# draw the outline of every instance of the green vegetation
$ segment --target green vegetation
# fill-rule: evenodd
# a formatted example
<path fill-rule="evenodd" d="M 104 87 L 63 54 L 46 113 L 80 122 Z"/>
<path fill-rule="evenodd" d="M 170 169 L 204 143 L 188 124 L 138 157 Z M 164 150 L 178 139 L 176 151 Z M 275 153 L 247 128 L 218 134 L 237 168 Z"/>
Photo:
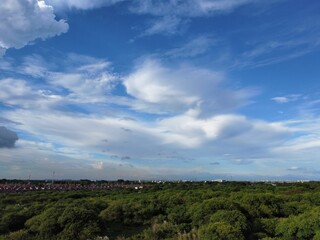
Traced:
<path fill-rule="evenodd" d="M 142 189 L 126 189 L 83 191 L 51 191 L 0 194 L 0 239 L 19 240 L 52 240 L 56 239 L 67 240 L 111 239 L 122 240 L 156 240 L 160 239 L 183 240 L 223 240 L 260 239 L 269 240 L 274 239 L 297 240 L 320 239 L 320 183 L 316 182 L 298 183 L 285 183 L 274 185 L 263 183 L 237 182 L 213 183 L 149 183 Z"/>

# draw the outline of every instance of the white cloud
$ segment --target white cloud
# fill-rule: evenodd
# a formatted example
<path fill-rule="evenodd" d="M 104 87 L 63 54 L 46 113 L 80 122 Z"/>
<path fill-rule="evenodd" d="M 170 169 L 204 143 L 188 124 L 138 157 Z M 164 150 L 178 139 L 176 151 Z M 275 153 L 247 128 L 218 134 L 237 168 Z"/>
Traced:
<path fill-rule="evenodd" d="M 269 30 L 264 27 L 260 29 L 256 28 L 256 38 L 251 41 L 247 41 L 244 46 L 246 50 L 238 56 L 233 56 L 233 62 L 230 68 L 232 69 L 253 68 L 266 66 L 294 59 L 313 52 L 319 49 L 320 44 L 319 39 L 320 34 L 317 20 L 312 18 L 312 20 L 298 17 L 295 21 L 285 22 L 279 22 L 279 26 L 278 30 L 272 27 Z"/>
<path fill-rule="evenodd" d="M 32 88 L 28 86 L 27 82 L 23 80 L 15 79 L 11 78 L 7 78 L 5 79 L 1 79 L 0 98 L 3 101 L 8 99 L 10 104 L 11 100 L 13 100 L 13 101 L 20 98 L 29 97 L 30 94 L 32 94 Z"/>
<path fill-rule="evenodd" d="M 171 0 L 167 1 L 145 0 L 140 0 L 133 3 L 131 10 L 133 13 L 140 14 L 149 15 L 157 17 L 156 21 L 150 26 L 145 30 L 144 35 L 157 34 L 162 33 L 169 34 L 173 34 L 177 32 L 181 24 L 185 22 L 186 19 L 197 17 L 203 17 L 212 16 L 217 14 L 221 14 L 229 12 L 235 9 L 240 6 L 255 2 L 255 0 L 187 0 L 181 1 Z"/>
<path fill-rule="evenodd" d="M 286 170 L 293 171 L 298 171 L 305 170 L 305 169 L 300 167 L 294 166 L 290 167 Z"/>
<path fill-rule="evenodd" d="M 319 121 L 318 116 L 306 116 L 306 118 L 296 119 L 298 120 L 285 121 L 281 124 L 290 128 L 294 135 L 284 143 L 274 147 L 272 150 L 279 159 L 283 159 L 289 162 L 298 161 L 294 164 L 299 164 L 299 162 L 309 168 L 310 166 L 312 167 L 316 163 L 314 159 L 320 158 L 320 153 L 319 149 L 320 143 L 320 134 Z"/>
<path fill-rule="evenodd" d="M 318 134 L 307 134 L 300 137 L 293 139 L 290 141 L 285 145 L 277 147 L 275 150 L 281 152 L 300 153 L 313 152 L 318 149 L 319 149 L 320 145 L 320 141 L 319 136 Z"/>
<path fill-rule="evenodd" d="M 140 36 L 143 36 L 157 34 L 176 34 L 181 30 L 181 26 L 185 24 L 189 18 L 205 16 L 209 16 L 229 12 L 240 6 L 256 1 L 254 0 L 193 0 L 177 1 L 173 0 L 167 1 L 141 0 L 129 2 L 129 7 L 132 13 L 149 15 L 157 17 L 156 18 L 147 28 Z M 67 9 L 79 9 L 84 10 L 110 6 L 125 0 L 49 0 L 45 1 L 59 11 Z"/>
<path fill-rule="evenodd" d="M 198 141 L 194 141 L 199 145 L 205 141 L 212 140 L 221 140 L 227 138 L 231 138 L 238 135 L 243 133 L 245 131 L 249 131 L 252 127 L 251 123 L 242 116 L 230 115 L 220 115 L 205 119 L 199 119 L 191 114 L 182 115 L 161 120 L 160 125 L 165 129 L 173 133 L 178 134 L 185 137 L 185 139 L 181 139 L 181 144 L 186 144 L 192 139 L 198 139 Z"/>
<path fill-rule="evenodd" d="M 21 122 L 16 128 L 34 136 L 41 136 L 45 142 L 56 143 L 66 147 L 50 150 L 62 155 L 74 158 L 83 158 L 86 152 L 99 152 L 103 154 L 121 156 L 121 159 L 181 159 L 214 156 L 220 156 L 224 159 L 223 155 L 227 152 L 237 157 L 248 158 L 271 154 L 273 148 L 284 143 L 292 131 L 281 125 L 248 119 L 240 115 L 220 115 L 205 119 L 200 119 L 190 113 L 151 122 L 136 121 L 121 119 L 114 117 L 101 117 L 65 114 L 59 112 L 15 110 L 5 114 L 6 118 Z M 131 131 L 123 131 L 127 128 Z"/>
<path fill-rule="evenodd" d="M 248 103 L 248 99 L 255 94 L 255 90 L 249 89 L 230 90 L 223 85 L 224 75 L 222 72 L 217 72 L 203 68 L 196 68 L 191 66 L 185 65 L 174 67 L 167 67 L 162 65 L 159 61 L 152 59 L 147 59 L 136 67 L 135 71 L 125 77 L 123 83 L 126 88 L 128 94 L 136 98 L 135 109 L 143 111 L 164 112 L 184 112 L 190 109 L 200 109 L 199 114 L 208 116 L 222 112 L 226 112 Z"/>
<path fill-rule="evenodd" d="M 68 98 L 77 102 L 94 103 L 101 102 L 105 102 L 105 96 L 109 93 L 112 88 L 112 83 L 116 78 L 111 74 L 103 73 L 94 77 L 93 76 L 89 76 L 84 73 L 53 73 L 50 77 L 50 84 L 61 87 L 69 91 Z"/>
<path fill-rule="evenodd" d="M 171 0 L 167 1 L 147 0 L 143 0 L 141 1 L 137 1 L 135 5 L 130 9 L 134 12 L 140 14 L 148 14 L 156 16 L 172 15 L 176 16 L 189 17 L 194 17 L 205 16 L 220 13 L 231 11 L 236 8 L 243 5 L 250 3 L 255 2 L 254 0 L 191 0 L 179 1 Z"/>
<path fill-rule="evenodd" d="M 173 16 L 166 16 L 152 22 L 150 25 L 140 36 L 145 36 L 157 34 L 164 34 L 171 35 L 175 34 L 180 31 L 179 25 L 183 22 L 181 19 Z"/>
<path fill-rule="evenodd" d="M 42 77 L 45 81 L 36 85 L 21 79 L 4 79 L 0 80 L 3 87 L 0 91 L 0 96 L 4 104 L 14 105 L 16 109 L 4 112 L 4 117 L 20 124 L 16 128 L 35 136 L 42 136 L 49 142 L 62 144 L 67 148 L 54 151 L 60 154 L 74 157 L 76 152 L 80 148 L 123 156 L 136 157 L 144 159 L 156 159 L 166 156 L 177 156 L 169 153 L 175 149 L 179 149 L 190 156 L 231 153 L 243 153 L 251 151 L 257 153 L 283 142 L 291 131 L 276 124 L 250 119 L 240 115 L 229 114 L 232 110 L 248 103 L 250 98 L 253 94 L 252 90 L 242 89 L 232 90 L 226 86 L 223 73 L 188 65 L 172 66 L 165 66 L 157 60 L 149 59 L 143 61 L 127 76 L 121 81 L 117 80 L 116 74 L 112 73 L 111 64 L 104 60 L 71 54 L 63 58 L 64 63 L 58 68 L 62 71 L 49 70 L 56 69 L 38 56 L 28 57 L 21 67 L 17 66 L 21 73 L 36 78 L 38 83 Z M 110 111 L 90 111 L 85 113 L 71 110 L 73 107 L 82 106 L 90 102 L 94 110 L 97 104 L 115 104 L 119 106 L 126 106 L 143 113 L 171 113 L 162 119 L 140 120 L 134 121 L 118 116 L 124 116 L 134 118 L 134 114 L 124 110 L 121 114 Z M 115 80 L 117 85 L 123 83 L 127 92 L 133 98 L 113 96 L 111 91 Z M 185 158 L 184 154 L 178 154 L 179 158 Z M 69 110 L 68 104 L 73 104 Z"/>
<path fill-rule="evenodd" d="M 103 170 L 104 168 L 104 162 L 100 161 L 99 162 L 93 163 L 92 166 L 93 168 L 99 170 Z"/>
<path fill-rule="evenodd" d="M 299 100 L 302 96 L 299 94 L 293 94 L 285 96 L 280 96 L 272 98 L 271 100 L 272 100 L 278 103 L 284 103 L 293 102 Z"/>
<path fill-rule="evenodd" d="M 204 119 L 200 119 L 190 113 L 178 116 L 164 119 L 159 122 L 159 124 L 163 130 L 169 133 L 167 136 L 166 141 L 171 144 L 178 144 L 187 148 L 199 149 L 198 154 L 201 155 L 221 155 L 225 156 L 226 151 L 230 155 L 238 154 L 242 157 L 246 156 L 251 157 L 261 153 L 268 155 L 272 148 L 277 146 L 286 142 L 292 131 L 292 130 L 282 124 L 274 123 L 270 123 L 253 119 L 248 119 L 244 116 L 231 114 L 225 115 L 218 115 Z"/>
<path fill-rule="evenodd" d="M 279 103 L 285 103 L 289 102 L 289 99 L 286 97 L 275 97 L 270 100 L 272 100 Z"/>
<path fill-rule="evenodd" d="M 59 35 L 68 31 L 68 24 L 63 20 L 57 21 L 53 12 L 53 8 L 45 3 L 43 0 L 2 0 L 0 7 L 0 50 L 3 54 L 8 48 L 21 48 L 37 39 L 44 39 L 58 35 Z"/>
<path fill-rule="evenodd" d="M 253 92 L 243 89 L 237 90 L 228 88 L 223 73 L 188 65 L 166 66 L 156 60 L 148 59 L 137 65 L 135 69 L 120 81 L 112 71 L 111 65 L 108 61 L 69 54 L 56 64 L 60 64 L 57 71 L 53 59 L 52 66 L 39 58 L 27 58 L 25 63 L 15 68 L 20 69 L 21 76 L 26 75 L 29 80 L 9 78 L 1 79 L 0 98 L 3 104 L 12 105 L 9 109 L 2 110 L 1 114 L 5 124 L 16 122 L 14 130 L 22 135 L 41 139 L 32 143 L 24 138 L 17 142 L 17 154 L 6 151 L 0 156 L 7 159 L 13 156 L 15 160 L 23 156 L 21 148 L 25 148 L 35 152 L 40 156 L 52 159 L 52 163 L 42 162 L 42 167 L 48 169 L 53 166 L 55 161 L 63 161 L 70 169 L 76 165 L 76 161 L 83 163 L 85 159 L 91 160 L 78 169 L 81 173 L 87 168 L 100 174 L 114 167 L 119 175 L 127 171 L 125 167 L 117 168 L 114 163 L 110 163 L 111 155 L 117 155 L 115 162 L 134 162 L 138 159 L 153 162 L 160 160 L 175 162 L 187 160 L 191 165 L 198 159 L 206 159 L 210 162 L 217 161 L 223 164 L 248 163 L 253 164 L 269 159 L 285 161 L 291 157 L 297 161 L 305 152 L 310 160 L 319 145 L 317 138 L 319 134 L 318 123 L 275 123 L 248 118 L 239 114 L 232 114 L 234 109 L 247 103 Z M 131 97 L 115 97 L 112 92 L 113 80 L 118 84 L 123 83 Z M 82 107 L 88 102 L 94 109 L 98 105 L 103 104 L 102 111 L 93 110 L 86 112 L 78 111 L 78 106 Z M 157 112 L 169 112 L 169 115 L 161 115 L 161 119 L 144 117 L 144 113 Z M 109 103 L 116 104 L 123 112 L 113 112 Z M 100 81 L 105 74 L 110 74 L 111 78 L 104 81 Z M 19 165 L 18 160 L 12 165 L 25 167 L 24 163 Z M 155 173 L 157 169 L 150 167 L 148 171 Z M 136 169 L 135 173 L 143 175 L 143 171 Z M 62 170 L 72 176 L 72 170 Z M 289 167 L 284 165 L 281 169 L 285 170 Z M 73 104 L 70 108 L 65 106 Z"/>
<path fill-rule="evenodd" d="M 125 0 L 46 0 L 46 2 L 59 10 L 68 9 L 79 9 L 84 10 L 98 8 L 115 4 Z"/>
<path fill-rule="evenodd" d="M 131 179 L 140 179 L 146 177 L 152 177 L 152 173 L 148 167 L 132 167 L 132 165 L 124 164 L 120 167 L 118 162 L 111 161 L 106 159 L 100 161 L 94 160 L 90 160 L 90 156 L 84 155 L 80 158 L 76 158 L 55 154 L 49 149 L 39 149 L 37 144 L 33 144 L 27 141 L 21 142 L 19 148 L 14 149 L 2 149 L 0 152 L 0 173 L 3 178 L 27 179 L 30 174 L 32 179 L 51 179 L 53 170 L 55 173 L 55 179 L 81 179 L 85 178 L 90 179 L 106 179 L 115 180 L 120 178 Z"/>
<path fill-rule="evenodd" d="M 105 103 L 110 96 L 111 92 L 117 83 L 119 78 L 111 69 L 111 63 L 105 60 L 74 54 L 68 54 L 65 65 L 68 66 L 64 71 L 50 71 L 50 68 L 45 71 L 47 84 L 66 92 L 63 97 L 65 101 L 76 103 Z"/>
<path fill-rule="evenodd" d="M 35 109 L 33 108 L 44 109 L 48 109 L 54 105 L 54 104 L 58 103 L 62 100 L 61 96 L 53 94 L 50 90 L 46 90 L 41 88 L 42 86 L 33 85 L 29 82 L 25 80 L 20 79 L 8 78 L 0 79 L 0 86 L 1 84 L 0 93 L 0 98 L 2 103 L 8 106 L 18 108 Z"/>
<path fill-rule="evenodd" d="M 10 66 L 9 71 L 16 72 L 28 78 L 32 77 L 38 81 L 28 81 L 21 77 L 21 79 L 9 78 L 0 79 L 1 88 L 0 89 L 0 98 L 4 104 L 13 105 L 25 108 L 33 107 L 42 108 L 52 108 L 59 105 L 78 104 L 82 103 L 86 104 L 99 103 L 104 103 L 112 100 L 108 98 L 118 79 L 117 75 L 113 73 L 109 62 L 101 59 L 97 59 L 75 54 L 69 54 L 64 57 L 63 61 L 59 61 L 60 67 L 54 64 L 57 59 L 46 60 L 39 56 L 35 55 L 25 57 L 21 65 L 15 66 Z"/>
<path fill-rule="evenodd" d="M 180 58 L 193 57 L 201 55 L 207 52 L 210 48 L 211 47 L 217 43 L 217 40 L 206 36 L 200 36 L 195 38 L 183 45 L 177 48 L 172 49 L 163 54 L 163 56 L 173 58 Z"/>

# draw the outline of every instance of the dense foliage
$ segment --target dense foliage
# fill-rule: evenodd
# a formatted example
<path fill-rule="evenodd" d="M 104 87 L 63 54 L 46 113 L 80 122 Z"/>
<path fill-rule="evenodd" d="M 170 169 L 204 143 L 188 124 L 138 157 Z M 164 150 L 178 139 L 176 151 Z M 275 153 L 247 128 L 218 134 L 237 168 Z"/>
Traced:
<path fill-rule="evenodd" d="M 299 240 L 320 239 L 320 182 L 270 184 L 266 183 L 234 182 L 216 183 L 202 183 L 150 183 L 143 189 L 130 189 L 83 191 L 49 192 L 51 191 L 0 194 L 0 239 L 18 240 L 39 239 L 43 240 L 50 239 L 72 240 L 81 239 L 155 240 L 162 239 L 193 240 L 201 239 L 206 240 L 216 239 L 221 240 L 262 239 L 266 240 L 277 239 Z"/>

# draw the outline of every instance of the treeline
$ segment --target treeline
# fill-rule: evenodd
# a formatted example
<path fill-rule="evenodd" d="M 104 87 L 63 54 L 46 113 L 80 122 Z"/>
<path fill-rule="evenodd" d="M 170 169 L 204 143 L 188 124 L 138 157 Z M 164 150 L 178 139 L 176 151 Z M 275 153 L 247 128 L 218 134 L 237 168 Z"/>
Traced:
<path fill-rule="evenodd" d="M 110 239 L 125 240 L 156 240 L 161 239 L 184 240 L 209 240 L 213 239 L 222 240 L 262 239 L 266 240 L 277 239 L 299 240 L 320 239 L 320 183 L 316 182 L 274 185 L 262 183 L 238 182 L 229 182 L 225 183 L 176 183 L 150 184 L 142 190 L 124 189 L 109 191 L 45 192 L 34 192 L 15 194 L 0 194 L 0 239 L 17 240 L 51 240 L 55 239 L 68 240 Z"/>

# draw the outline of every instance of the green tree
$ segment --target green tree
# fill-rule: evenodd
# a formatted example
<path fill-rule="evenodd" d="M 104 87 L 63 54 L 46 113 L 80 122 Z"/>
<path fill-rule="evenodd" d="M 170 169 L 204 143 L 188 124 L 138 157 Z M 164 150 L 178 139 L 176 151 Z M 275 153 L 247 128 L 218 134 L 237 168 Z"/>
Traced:
<path fill-rule="evenodd" d="M 33 239 L 31 235 L 25 230 L 17 230 L 19 231 L 11 232 L 7 237 L 6 235 L 6 240 L 31 240 Z"/>
<path fill-rule="evenodd" d="M 199 204 L 198 203 L 189 208 L 189 212 L 192 218 L 192 221 L 195 226 L 200 226 L 205 224 L 209 222 L 210 216 L 219 210 L 237 210 L 239 206 L 235 203 L 231 201 L 226 198 L 213 198 L 215 199 L 206 200 Z"/>
<path fill-rule="evenodd" d="M 241 231 L 235 227 L 228 223 L 224 222 L 214 222 L 212 223 L 207 224 L 209 225 L 201 226 L 199 229 L 199 239 L 204 240 L 244 240 L 245 238 Z"/>
<path fill-rule="evenodd" d="M 63 228 L 58 222 L 58 219 L 62 214 L 64 210 L 64 206 L 54 206 L 56 207 L 51 207 L 46 210 L 39 215 L 36 216 L 30 219 L 26 222 L 26 226 L 28 227 L 29 231 L 39 238 L 42 239 L 55 239 L 55 236 L 61 232 Z"/>
<path fill-rule="evenodd" d="M 210 217 L 210 222 L 223 222 L 228 223 L 234 227 L 236 229 L 244 234 L 245 234 L 248 229 L 248 226 L 246 217 L 243 213 L 238 210 L 220 210 L 218 211 Z"/>
<path fill-rule="evenodd" d="M 67 206 L 62 215 L 58 219 L 58 223 L 63 226 L 63 230 L 58 235 L 60 239 L 67 240 L 71 240 L 75 239 L 84 240 L 92 238 L 99 235 L 101 232 L 101 228 L 102 226 L 96 209 L 92 205 L 86 204 L 72 204 Z"/>
<path fill-rule="evenodd" d="M 101 211 L 99 215 L 101 219 L 105 221 L 106 222 L 123 222 L 124 218 L 123 207 L 123 203 L 120 201 L 112 201 L 107 208 Z"/>
<path fill-rule="evenodd" d="M 276 217 L 280 215 L 283 201 L 282 199 L 276 196 L 271 194 L 266 194 L 259 193 L 255 194 L 242 194 L 242 197 L 239 202 L 240 202 L 241 207 L 242 207 L 249 213 L 251 217 L 257 218 L 268 217 Z"/>
<path fill-rule="evenodd" d="M 310 239 L 319 238 L 320 224 L 320 207 L 316 207 L 306 212 L 295 216 L 293 214 L 287 218 L 280 220 L 276 228 L 276 235 L 284 239 L 293 240 L 306 240 Z"/>

